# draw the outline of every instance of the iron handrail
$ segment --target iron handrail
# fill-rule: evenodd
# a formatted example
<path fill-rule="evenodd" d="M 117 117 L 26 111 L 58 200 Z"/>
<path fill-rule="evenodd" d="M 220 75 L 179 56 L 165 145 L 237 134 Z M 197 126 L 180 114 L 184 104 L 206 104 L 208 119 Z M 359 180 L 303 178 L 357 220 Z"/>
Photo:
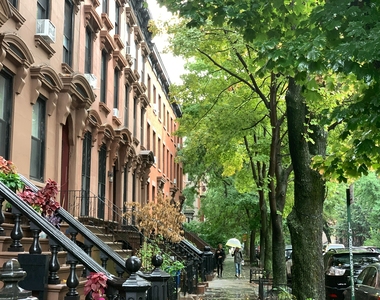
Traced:
<path fill-rule="evenodd" d="M 17 209 L 40 229 L 46 233 L 50 239 L 54 240 L 57 244 L 61 246 L 74 257 L 85 266 L 89 269 L 95 272 L 101 272 L 105 274 L 109 278 L 107 279 L 113 280 L 115 277 L 101 266 L 93 259 L 89 256 L 75 243 L 59 230 L 45 218 L 38 213 L 28 204 L 24 201 L 11 190 L 4 184 L 0 181 L 0 195 L 6 199 L 11 205 Z"/>
<path fill-rule="evenodd" d="M 67 223 L 85 237 L 89 241 L 92 243 L 100 250 L 115 262 L 124 271 L 128 272 L 125 265 L 125 260 L 116 252 L 99 238 L 85 226 L 76 219 L 68 212 L 64 208 L 60 207 L 57 211 L 59 216 Z M 35 192 L 37 192 L 38 188 L 24 176 L 20 174 L 20 177 L 24 184 L 30 188 Z M 20 199 L 27 207 L 29 205 Z M 81 251 L 83 254 L 83 250 L 77 246 Z M 33 210 L 30 206 L 28 207 Z"/>

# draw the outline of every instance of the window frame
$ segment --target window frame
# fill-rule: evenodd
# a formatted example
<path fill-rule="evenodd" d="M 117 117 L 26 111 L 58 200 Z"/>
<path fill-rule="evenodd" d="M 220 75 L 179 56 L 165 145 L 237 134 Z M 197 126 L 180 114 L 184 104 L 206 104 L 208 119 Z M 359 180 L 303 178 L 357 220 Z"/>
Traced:
<path fill-rule="evenodd" d="M 107 92 L 106 94 L 107 86 L 107 79 L 108 59 L 108 55 L 107 51 L 103 49 L 101 55 L 101 77 L 100 81 L 101 85 L 100 90 L 100 102 L 105 103 L 107 103 Z"/>
<path fill-rule="evenodd" d="M 33 106 L 33 110 L 32 115 L 38 106 L 38 111 L 37 122 L 33 122 L 34 117 L 32 120 L 31 146 L 30 167 L 30 177 L 37 181 L 44 182 L 45 157 L 46 133 L 46 119 L 46 105 L 47 99 L 40 95 L 36 102 Z M 33 129 L 35 125 L 39 136 L 33 136 Z M 39 147 L 36 149 L 34 149 L 34 142 L 37 142 Z"/>
<path fill-rule="evenodd" d="M 37 0 L 37 19 L 50 19 L 50 1 L 48 0 Z"/>
<path fill-rule="evenodd" d="M 114 97 L 113 108 L 119 108 L 119 95 L 120 77 L 120 70 L 117 68 L 115 68 L 114 71 Z"/>
<path fill-rule="evenodd" d="M 92 66 L 93 48 L 93 33 L 92 29 L 88 26 L 86 26 L 85 39 L 85 52 L 84 73 L 92 73 Z"/>
<path fill-rule="evenodd" d="M 6 143 L 1 143 L 0 150 L 0 156 L 2 156 L 6 159 L 10 159 L 10 147 L 11 143 L 10 143 L 12 131 L 11 132 L 12 124 L 13 100 L 13 85 L 14 79 L 11 73 L 6 71 L 4 68 L 0 72 L 0 80 L 4 79 L 4 84 L 3 95 L 0 92 L 0 98 L 2 95 L 4 99 L 0 99 L 0 106 L 1 110 L 0 115 L 0 140 Z M 1 135 L 3 131 L 4 136 Z M 4 127 L 2 132 L 2 126 Z"/>
<path fill-rule="evenodd" d="M 65 0 L 64 22 L 65 26 L 64 25 L 63 38 L 63 62 L 67 64 L 72 67 L 73 61 L 73 35 L 74 13 L 74 3 L 70 0 Z M 70 21 L 65 18 L 69 15 L 71 16 Z M 70 12 L 66 11 L 66 10 L 69 5 L 70 7 Z M 66 41 L 68 46 L 66 48 L 65 44 L 65 40 Z M 69 33 L 65 31 L 70 31 L 70 33 Z"/>

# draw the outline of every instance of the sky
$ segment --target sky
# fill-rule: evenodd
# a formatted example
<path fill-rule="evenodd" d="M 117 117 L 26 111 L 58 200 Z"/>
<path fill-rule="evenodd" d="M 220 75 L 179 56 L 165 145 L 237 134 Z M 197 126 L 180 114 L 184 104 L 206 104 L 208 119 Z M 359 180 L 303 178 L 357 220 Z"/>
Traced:
<path fill-rule="evenodd" d="M 169 53 L 163 53 L 163 49 L 168 46 L 168 41 L 166 36 L 160 35 L 154 37 L 153 41 L 160 53 L 160 55 L 164 63 L 165 68 L 169 76 L 171 83 L 181 84 L 180 75 L 184 73 L 184 61 L 180 57 L 176 57 Z M 149 10 L 153 18 L 157 20 L 166 20 L 171 18 L 171 13 L 167 11 L 166 7 L 161 7 L 157 4 L 156 0 L 147 0 Z"/>

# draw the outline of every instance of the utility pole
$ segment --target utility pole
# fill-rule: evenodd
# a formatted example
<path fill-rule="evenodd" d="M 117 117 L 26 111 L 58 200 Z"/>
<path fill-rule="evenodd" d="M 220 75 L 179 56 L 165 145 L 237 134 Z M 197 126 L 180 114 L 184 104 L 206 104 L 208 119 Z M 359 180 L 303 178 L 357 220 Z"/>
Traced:
<path fill-rule="evenodd" d="M 354 199 L 354 194 L 353 185 L 351 184 L 348 189 L 346 189 L 347 210 L 348 231 L 349 250 L 350 258 L 350 270 L 351 296 L 351 300 L 355 300 L 354 273 L 353 257 L 352 246 L 352 238 L 351 217 L 351 204 L 353 203 Z"/>

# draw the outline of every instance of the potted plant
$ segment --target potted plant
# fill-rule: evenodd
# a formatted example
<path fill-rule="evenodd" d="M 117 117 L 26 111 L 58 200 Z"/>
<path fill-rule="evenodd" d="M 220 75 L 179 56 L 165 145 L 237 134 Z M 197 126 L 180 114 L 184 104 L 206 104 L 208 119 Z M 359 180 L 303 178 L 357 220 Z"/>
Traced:
<path fill-rule="evenodd" d="M 4 157 L 0 156 L 0 181 L 10 189 L 15 192 L 16 192 L 23 189 L 24 185 L 20 178 L 19 174 L 17 173 L 16 168 L 13 163 L 9 160 L 4 159 Z"/>
<path fill-rule="evenodd" d="M 107 277 L 104 273 L 100 272 L 99 273 L 95 272 L 91 272 L 87 277 L 87 280 L 84 287 L 84 292 L 86 296 L 86 300 L 105 300 L 105 290 L 107 287 Z"/>
<path fill-rule="evenodd" d="M 39 213 L 44 217 L 49 220 L 52 224 L 58 228 L 60 227 L 61 218 L 57 214 L 57 210 L 60 206 L 59 202 L 55 200 L 58 190 L 57 184 L 54 180 L 48 179 L 46 185 L 41 189 L 35 192 L 29 187 L 25 187 L 23 191 L 18 194 L 22 199 L 30 205 Z"/>

